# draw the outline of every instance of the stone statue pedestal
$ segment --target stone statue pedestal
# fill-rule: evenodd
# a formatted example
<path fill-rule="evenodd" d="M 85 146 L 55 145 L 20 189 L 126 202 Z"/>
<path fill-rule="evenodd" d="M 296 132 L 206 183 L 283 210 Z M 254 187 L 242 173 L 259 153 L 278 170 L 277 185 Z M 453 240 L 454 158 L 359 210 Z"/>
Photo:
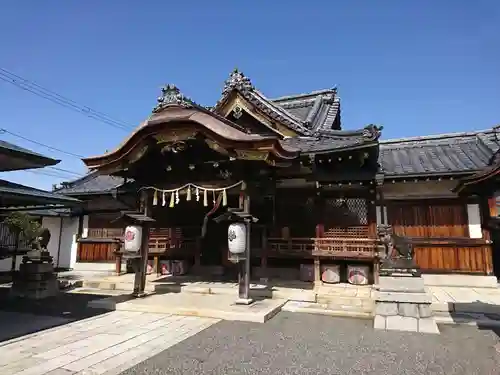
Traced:
<path fill-rule="evenodd" d="M 58 281 L 53 267 L 52 258 L 47 252 L 41 251 L 31 253 L 33 257 L 27 256 L 23 257 L 23 262 L 20 266 L 19 274 L 15 275 L 10 293 L 12 297 L 18 297 L 34 299 L 42 299 L 48 297 L 57 295 L 59 291 Z"/>
<path fill-rule="evenodd" d="M 405 272 L 404 269 L 392 269 L 391 276 L 381 276 L 379 280 L 378 291 L 376 298 L 374 328 L 388 330 L 409 331 L 426 333 L 439 334 L 439 329 L 432 315 L 431 305 L 432 299 L 431 295 L 426 292 L 424 285 L 424 281 L 421 276 L 417 276 L 412 272 Z"/>

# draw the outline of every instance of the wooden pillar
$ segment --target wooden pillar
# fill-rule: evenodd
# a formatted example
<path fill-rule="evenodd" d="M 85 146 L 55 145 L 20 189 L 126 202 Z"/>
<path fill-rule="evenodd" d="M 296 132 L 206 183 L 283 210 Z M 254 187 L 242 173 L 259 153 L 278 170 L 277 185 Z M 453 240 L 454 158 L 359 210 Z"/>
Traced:
<path fill-rule="evenodd" d="M 250 238 L 251 222 L 250 218 L 245 220 L 246 228 L 246 243 L 245 260 L 239 262 L 239 293 L 238 300 L 235 302 L 238 304 L 243 304 L 247 305 L 253 302 L 249 295 L 250 285 L 251 259 L 251 254 L 250 247 L 251 249 Z M 246 213 L 250 213 L 250 197 L 247 190 L 245 194 L 243 202 L 243 211 Z"/>
<path fill-rule="evenodd" d="M 375 210 L 376 222 L 374 228 L 376 232 L 372 234 L 378 235 L 377 225 L 388 225 L 388 217 L 386 203 L 384 197 L 383 187 L 384 179 L 384 174 L 377 174 L 375 178 L 376 187 L 375 190 Z M 373 263 L 373 281 L 376 286 L 379 283 L 380 271 L 380 264 L 381 260 L 379 254 L 377 246 L 374 250 L 375 256 Z"/>
<path fill-rule="evenodd" d="M 141 254 L 139 259 L 137 268 L 135 273 L 134 286 L 134 294 L 136 297 L 140 297 L 144 296 L 146 280 L 148 259 L 150 226 L 148 223 L 143 223 L 142 230 Z M 146 216 L 150 216 L 152 209 L 152 203 L 148 190 L 141 190 L 141 208 L 143 209 L 142 213 Z"/>
<path fill-rule="evenodd" d="M 201 237 L 197 237 L 196 240 L 195 248 L 194 261 L 194 266 L 196 270 L 200 270 L 201 264 L 201 248 L 202 244 Z"/>
<path fill-rule="evenodd" d="M 263 278 L 267 278 L 267 273 L 268 253 L 268 249 L 267 234 L 266 232 L 267 228 L 263 227 L 262 231 L 261 240 L 262 244 L 261 261 L 261 273 Z"/>

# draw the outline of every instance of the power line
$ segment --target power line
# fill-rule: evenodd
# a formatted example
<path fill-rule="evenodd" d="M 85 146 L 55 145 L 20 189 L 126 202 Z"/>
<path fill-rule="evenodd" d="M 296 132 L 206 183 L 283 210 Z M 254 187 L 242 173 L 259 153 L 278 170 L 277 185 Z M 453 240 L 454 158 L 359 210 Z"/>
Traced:
<path fill-rule="evenodd" d="M 0 134 L 5 133 L 9 134 L 16 137 L 32 143 L 41 146 L 45 147 L 48 149 L 65 154 L 71 156 L 76 157 L 80 159 L 84 158 L 84 156 L 70 152 L 42 143 L 23 136 L 19 134 L 10 131 L 4 128 L 0 128 Z"/>
<path fill-rule="evenodd" d="M 25 78 L 11 72 L 3 68 L 0 68 L 0 80 L 11 84 L 19 88 L 32 93 L 40 97 L 50 101 L 63 107 L 86 116 L 93 119 L 104 123 L 115 128 L 127 131 L 134 129 L 134 127 L 123 122 L 112 118 L 104 113 L 93 109 L 87 106 L 83 106 L 74 101 Z"/>
<path fill-rule="evenodd" d="M 84 174 L 76 172 L 61 168 L 52 166 L 47 167 L 50 168 L 56 171 L 67 173 L 81 177 L 85 176 L 84 175 Z"/>
<path fill-rule="evenodd" d="M 52 177 L 60 178 L 62 179 L 66 179 L 69 177 L 66 175 L 62 175 L 62 174 L 46 170 L 45 171 L 41 170 L 22 170 L 22 172 L 26 172 L 34 174 L 47 176 Z"/>

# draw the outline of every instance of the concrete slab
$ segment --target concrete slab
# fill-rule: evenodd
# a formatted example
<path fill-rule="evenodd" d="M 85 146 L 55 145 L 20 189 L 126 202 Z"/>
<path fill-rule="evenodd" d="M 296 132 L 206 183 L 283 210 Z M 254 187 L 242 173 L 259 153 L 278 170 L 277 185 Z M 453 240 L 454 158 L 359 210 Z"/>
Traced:
<path fill-rule="evenodd" d="M 270 319 L 280 311 L 286 300 L 274 299 L 268 299 L 258 300 L 248 306 L 236 304 L 236 296 L 220 295 L 213 295 L 182 293 L 176 294 L 156 294 L 138 299 L 133 299 L 123 302 L 116 302 L 113 297 L 102 300 L 98 303 L 98 306 L 94 304 L 90 307 L 122 311 L 134 311 L 202 317 L 238 321 L 246 321 L 259 323 L 263 323 Z"/>
<path fill-rule="evenodd" d="M 465 275 L 438 275 L 426 274 L 422 275 L 425 285 L 430 286 L 438 286 L 465 287 L 494 288 L 498 288 L 498 281 L 495 276 Z"/>

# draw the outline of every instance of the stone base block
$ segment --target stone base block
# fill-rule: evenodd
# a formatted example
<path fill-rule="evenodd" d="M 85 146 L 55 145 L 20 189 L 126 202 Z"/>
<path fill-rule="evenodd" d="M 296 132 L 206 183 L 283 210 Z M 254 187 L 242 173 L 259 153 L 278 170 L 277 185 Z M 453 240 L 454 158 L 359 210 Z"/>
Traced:
<path fill-rule="evenodd" d="M 420 318 L 422 319 L 418 319 L 418 332 L 434 334 L 440 334 L 439 328 L 438 327 L 434 318 Z"/>
<path fill-rule="evenodd" d="M 393 292 L 416 293 L 425 293 L 424 279 L 420 277 L 406 277 L 382 276 L 379 278 L 378 289 L 382 292 Z"/>
<path fill-rule="evenodd" d="M 235 302 L 236 305 L 250 305 L 253 301 L 253 299 L 249 298 L 248 299 L 242 298 L 237 298 Z"/>
<path fill-rule="evenodd" d="M 375 313 L 378 316 L 393 316 L 398 315 L 398 307 L 397 303 L 387 302 L 380 302 L 376 304 Z"/>
<path fill-rule="evenodd" d="M 386 328 L 386 317 L 378 315 L 376 315 L 374 319 L 374 329 L 381 329 L 385 330 Z"/>
<path fill-rule="evenodd" d="M 395 331 L 399 331 L 414 332 L 434 334 L 440 334 L 439 329 L 434 319 L 432 318 L 421 318 L 423 319 L 409 317 L 397 316 L 386 316 L 376 315 L 374 321 L 374 329 L 379 329 Z"/>
<path fill-rule="evenodd" d="M 409 331 L 414 332 L 418 332 L 418 323 L 416 318 L 399 316 L 390 316 L 386 318 L 386 330 Z"/>

